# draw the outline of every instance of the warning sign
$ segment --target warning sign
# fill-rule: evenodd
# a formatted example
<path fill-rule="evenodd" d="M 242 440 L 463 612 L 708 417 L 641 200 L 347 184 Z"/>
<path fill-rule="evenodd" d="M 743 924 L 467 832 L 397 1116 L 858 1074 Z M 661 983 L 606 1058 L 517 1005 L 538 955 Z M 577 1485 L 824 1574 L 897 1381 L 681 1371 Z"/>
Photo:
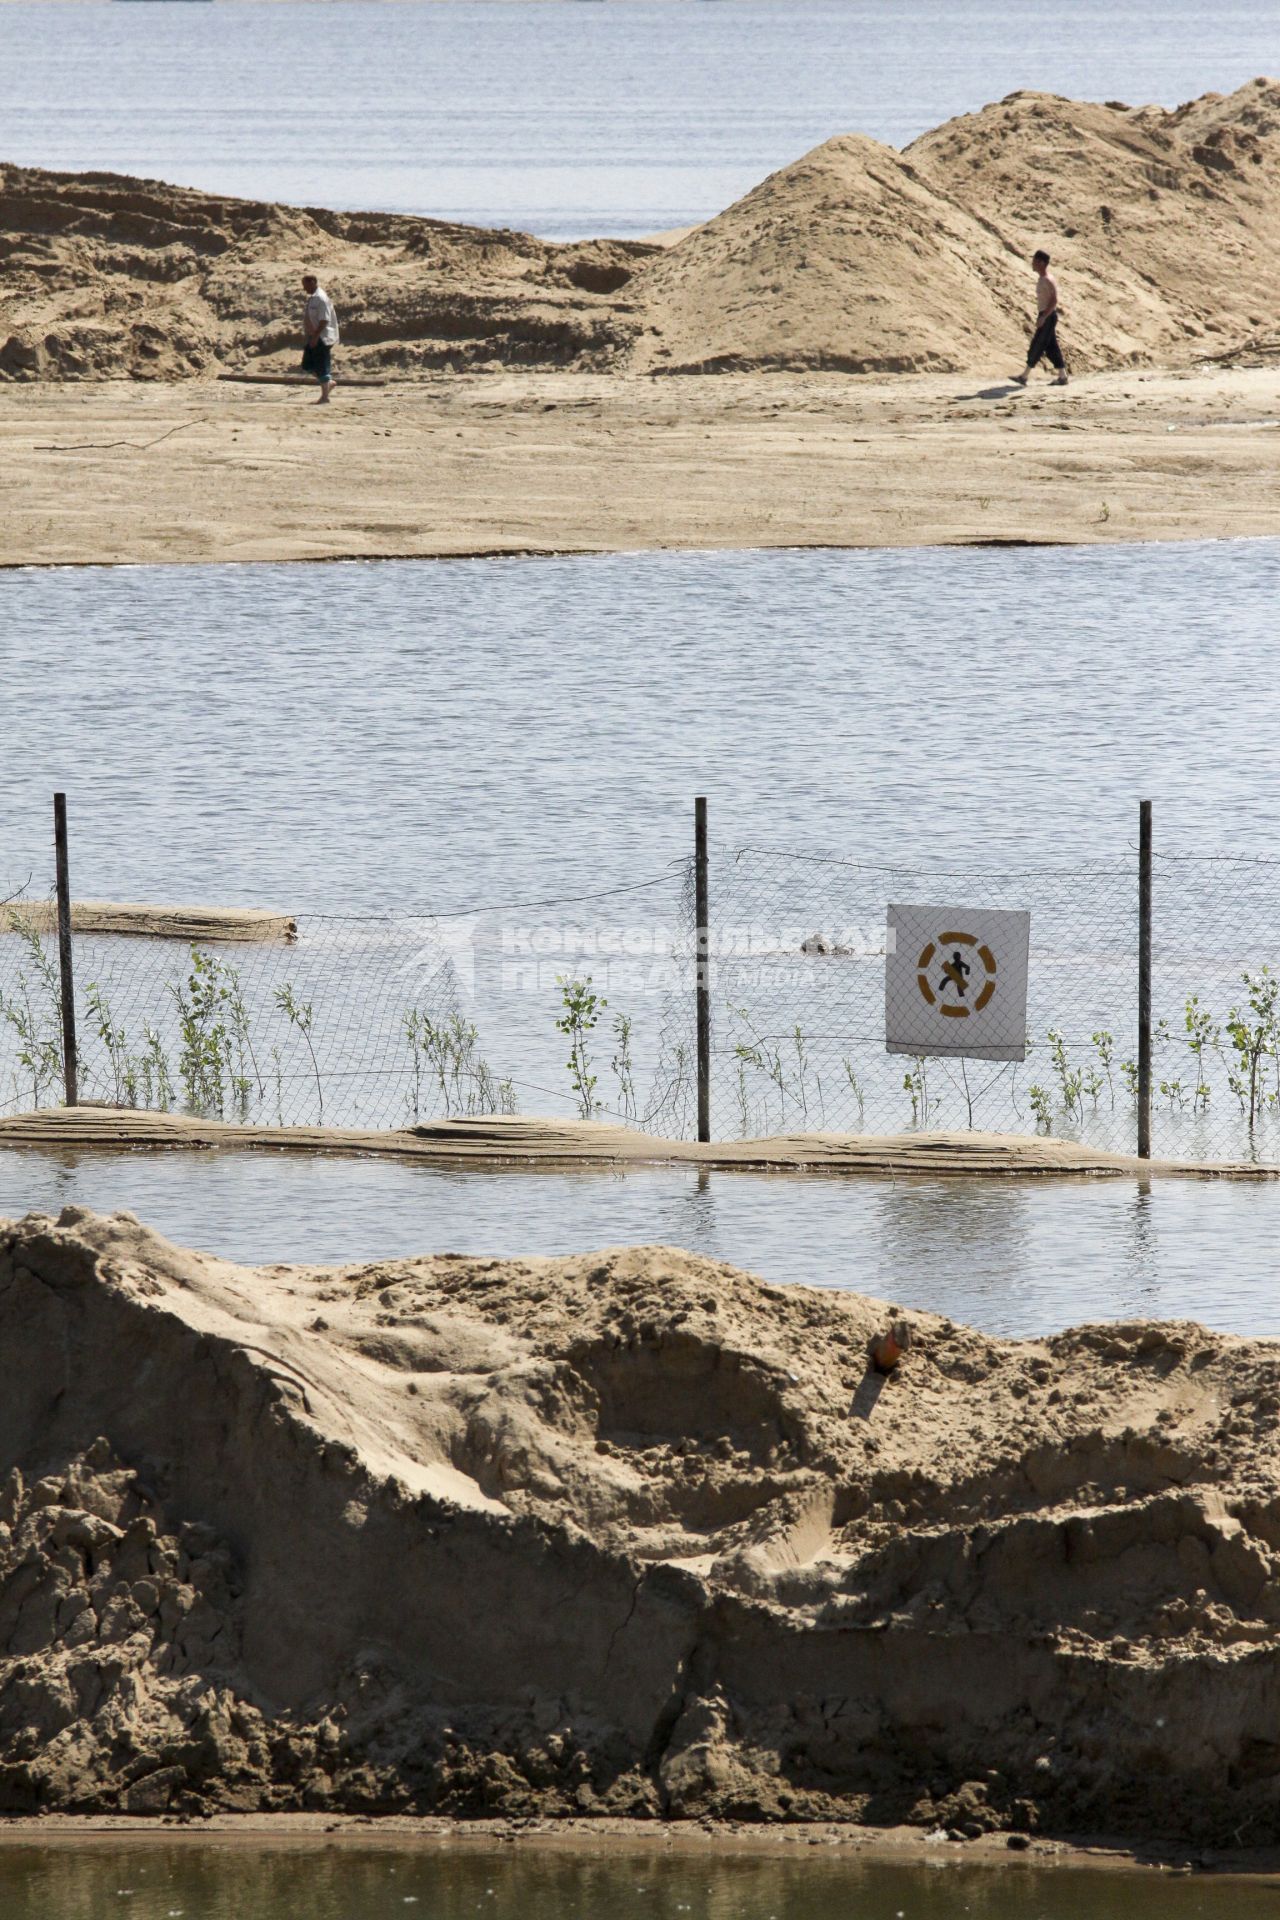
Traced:
<path fill-rule="evenodd" d="M 1019 1061 L 1025 1059 L 1029 913 L 964 907 L 889 905 L 886 968 L 886 1043 L 888 1052 Z"/>

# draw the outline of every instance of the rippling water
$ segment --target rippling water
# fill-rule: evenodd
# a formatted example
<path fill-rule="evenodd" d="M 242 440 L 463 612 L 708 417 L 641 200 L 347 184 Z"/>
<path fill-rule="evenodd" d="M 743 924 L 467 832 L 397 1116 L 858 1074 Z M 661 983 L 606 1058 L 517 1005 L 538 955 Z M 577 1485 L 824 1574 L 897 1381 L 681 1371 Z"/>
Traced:
<path fill-rule="evenodd" d="M 832 853 L 871 863 L 1017 868 L 1119 858 L 1134 844 L 1138 795 L 1153 797 L 1165 850 L 1280 854 L 1280 792 L 1273 766 L 1280 702 L 1274 655 L 1280 541 L 1084 549 L 619 555 L 592 558 L 54 570 L 0 574 L 0 663 L 8 712 L 22 715 L 22 752 L 0 759 L 0 881 L 48 869 L 48 791 L 61 784 L 71 796 L 76 888 L 90 897 L 233 900 L 328 912 L 418 907 L 437 911 L 597 889 L 656 873 L 690 851 L 692 794 L 707 793 L 716 842 Z"/>
<path fill-rule="evenodd" d="M 1101 1869 L 967 1868 L 948 1849 L 930 1869 L 856 1861 L 841 1849 L 797 1847 L 794 1856 L 667 1857 L 622 1848 L 526 1853 L 462 1845 L 444 1850 L 262 1847 L 207 1844 L 0 1849 L 0 1908 L 9 1920 L 209 1920 L 387 1920 L 416 1912 L 440 1920 L 599 1920 L 801 1920 L 1032 1920 L 1218 1920 L 1260 1920 L 1275 1913 L 1275 1886 L 1152 1873 L 1122 1875 Z"/>
<path fill-rule="evenodd" d="M 741 0 L 719 5 L 620 0 L 589 7 L 566 0 L 480 5 L 334 0 L 334 4 L 93 5 L 9 3 L 0 6 L 0 152 L 5 160 L 70 169 L 111 169 L 267 199 L 424 213 L 563 236 L 602 232 L 636 234 L 706 219 L 779 167 L 834 133 L 855 130 L 901 145 L 941 120 L 1027 86 L 1088 98 L 1176 103 L 1213 87 L 1228 91 L 1277 64 L 1272 8 L 1215 0 L 1210 21 L 1201 0 L 1167 0 L 1156 15 L 1138 0 L 1058 0 L 1050 16 L 991 0 Z"/>

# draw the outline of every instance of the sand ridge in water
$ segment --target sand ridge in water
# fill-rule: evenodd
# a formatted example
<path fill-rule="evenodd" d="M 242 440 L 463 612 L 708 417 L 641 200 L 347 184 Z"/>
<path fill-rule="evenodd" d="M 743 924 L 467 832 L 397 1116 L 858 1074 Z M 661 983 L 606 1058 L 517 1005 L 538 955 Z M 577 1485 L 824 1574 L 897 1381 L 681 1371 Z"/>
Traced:
<path fill-rule="evenodd" d="M 0 1337 L 9 1385 L 0 1408 L 0 1801 L 4 1811 L 400 1810 L 899 1822 L 966 1833 L 1008 1829 L 1273 1842 L 1280 1836 L 1277 1744 L 1280 1348 L 1175 1323 L 1090 1327 L 1035 1342 L 998 1342 L 925 1313 L 904 1314 L 911 1343 L 895 1377 L 868 1368 L 868 1343 L 890 1311 L 867 1297 L 779 1287 L 671 1248 L 616 1249 L 554 1261 L 433 1257 L 344 1268 L 241 1267 L 172 1246 L 127 1215 L 72 1210 L 7 1226 L 0 1237 Z"/>
<path fill-rule="evenodd" d="M 556 246 L 521 234 L 377 213 L 348 214 L 251 202 L 107 174 L 62 175 L 8 165 L 0 170 L 0 377 L 15 380 L 121 377 L 180 380 L 222 369 L 282 370 L 297 364 L 298 274 L 307 265 L 322 274 L 343 318 L 346 371 L 403 376 L 449 368 L 599 371 L 840 370 L 874 372 L 977 370 L 1023 352 L 1029 297 L 1027 258 L 1034 245 L 1050 244 L 1063 279 L 1070 350 L 1077 367 L 1185 363 L 1208 352 L 1274 354 L 1280 278 L 1280 84 L 1259 78 L 1226 97 L 1213 93 L 1176 110 L 1090 104 L 1025 91 L 925 135 L 903 153 L 859 135 L 841 134 L 770 177 L 738 203 L 668 247 L 614 239 Z"/>

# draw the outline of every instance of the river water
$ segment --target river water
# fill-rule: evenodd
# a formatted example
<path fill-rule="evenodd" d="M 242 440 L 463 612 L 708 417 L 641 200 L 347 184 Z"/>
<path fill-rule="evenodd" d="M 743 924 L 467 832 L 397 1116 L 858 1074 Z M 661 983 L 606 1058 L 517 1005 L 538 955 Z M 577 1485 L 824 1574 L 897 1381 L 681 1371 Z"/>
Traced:
<path fill-rule="evenodd" d="M 422 4 L 414 0 L 282 0 L 281 4 L 66 5 L 10 0 L 0 7 L 0 156 L 9 161 L 70 169 L 109 169 L 266 199 L 423 213 L 568 237 L 597 233 L 639 234 L 703 220 L 830 134 L 856 130 L 896 144 L 1022 86 L 1080 97 L 1174 104 L 1214 87 L 1227 92 L 1277 65 L 1274 8 L 1235 0 L 1202 0 L 1166 0 L 1156 16 L 1143 0 L 1058 0 L 1051 12 L 985 0 L 735 0 L 715 5 L 653 0 L 516 0 Z"/>
<path fill-rule="evenodd" d="M 13 1920 L 280 1920 L 401 1920 L 416 1913 L 434 1920 L 677 1920 L 963 1920 L 1185 1920 L 1264 1920 L 1275 1912 L 1276 1886 L 1159 1872 L 1120 1874 L 1101 1869 L 967 1868 L 945 1845 L 931 1868 L 857 1862 L 838 1849 L 797 1847 L 794 1857 L 660 1856 L 614 1849 L 521 1853 L 463 1846 L 428 1850 L 147 1844 L 63 1848 L 0 1848 L 0 1911 Z"/>

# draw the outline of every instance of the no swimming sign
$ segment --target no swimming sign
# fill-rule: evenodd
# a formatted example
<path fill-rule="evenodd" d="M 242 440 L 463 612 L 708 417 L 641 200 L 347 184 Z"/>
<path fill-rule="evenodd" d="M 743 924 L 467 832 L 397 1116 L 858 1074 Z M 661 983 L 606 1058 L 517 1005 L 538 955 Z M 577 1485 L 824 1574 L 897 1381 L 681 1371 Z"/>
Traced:
<path fill-rule="evenodd" d="M 894 904 L 889 905 L 886 968 L 886 1046 L 889 1053 L 1019 1061 L 1025 1058 L 1030 913 L 966 907 Z"/>

